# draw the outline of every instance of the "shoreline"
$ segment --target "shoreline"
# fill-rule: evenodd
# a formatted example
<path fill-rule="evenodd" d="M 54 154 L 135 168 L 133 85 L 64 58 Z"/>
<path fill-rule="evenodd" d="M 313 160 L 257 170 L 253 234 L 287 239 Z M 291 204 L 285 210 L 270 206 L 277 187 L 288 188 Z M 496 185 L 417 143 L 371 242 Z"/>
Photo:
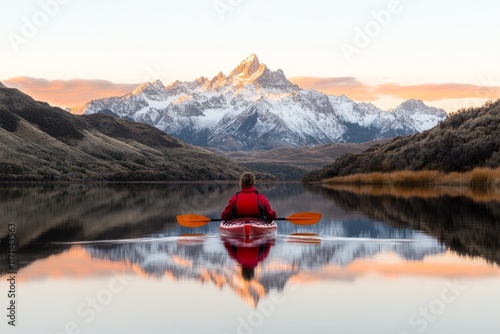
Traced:
<path fill-rule="evenodd" d="M 331 184 L 322 184 L 323 188 L 333 191 L 348 192 L 361 196 L 391 197 L 406 198 L 418 198 L 430 200 L 445 197 L 456 198 L 460 197 L 467 198 L 475 202 L 500 202 L 500 188 L 489 189 L 473 188 L 462 186 L 444 186 L 406 187 L 383 185 L 365 185 Z"/>
<path fill-rule="evenodd" d="M 383 174 L 381 173 L 357 174 L 344 177 L 337 177 L 324 180 L 319 184 L 326 189 L 336 191 L 347 191 L 358 195 L 379 196 L 387 196 L 405 198 L 416 198 L 431 199 L 445 196 L 450 197 L 463 197 L 468 198 L 476 202 L 500 202 L 500 169 L 487 169 L 481 168 L 469 172 L 461 173 L 446 173 L 434 171 L 412 172 L 408 171 Z"/>
<path fill-rule="evenodd" d="M 433 187 L 444 187 L 459 188 L 464 187 L 477 190 L 500 189 L 500 168 L 493 169 L 491 168 L 476 168 L 467 172 L 451 172 L 447 173 L 435 170 L 421 171 L 399 171 L 387 173 L 376 172 L 372 173 L 355 174 L 330 178 L 321 180 L 321 184 L 326 185 L 372 186 L 390 186 L 402 188 L 409 188 L 414 187 L 418 188 Z"/>

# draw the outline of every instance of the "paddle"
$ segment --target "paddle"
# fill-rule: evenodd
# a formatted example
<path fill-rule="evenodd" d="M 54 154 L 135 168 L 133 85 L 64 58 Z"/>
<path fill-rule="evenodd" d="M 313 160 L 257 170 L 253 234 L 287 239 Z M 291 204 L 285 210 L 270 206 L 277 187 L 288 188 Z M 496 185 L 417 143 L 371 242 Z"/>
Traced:
<path fill-rule="evenodd" d="M 218 219 L 210 218 L 204 216 L 192 214 L 186 214 L 182 215 L 179 215 L 176 217 L 179 224 L 185 227 L 195 228 L 200 227 L 212 222 L 222 221 L 222 219 Z M 321 218 L 321 214 L 313 212 L 299 212 L 282 218 L 277 218 L 274 220 L 285 220 L 290 222 L 296 225 L 311 225 L 317 223 Z"/>

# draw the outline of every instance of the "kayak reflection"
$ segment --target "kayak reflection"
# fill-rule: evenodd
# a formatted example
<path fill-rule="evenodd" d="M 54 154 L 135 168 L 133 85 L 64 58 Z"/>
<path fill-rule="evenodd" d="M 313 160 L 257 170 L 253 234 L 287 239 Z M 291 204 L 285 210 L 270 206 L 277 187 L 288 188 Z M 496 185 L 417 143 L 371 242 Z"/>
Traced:
<path fill-rule="evenodd" d="M 241 268 L 241 274 L 244 280 L 249 281 L 254 278 L 255 270 L 256 266 L 267 258 L 272 247 L 275 243 L 275 237 L 266 237 L 255 239 L 235 238 L 233 237 L 221 236 L 221 239 L 231 259 L 237 261 Z"/>

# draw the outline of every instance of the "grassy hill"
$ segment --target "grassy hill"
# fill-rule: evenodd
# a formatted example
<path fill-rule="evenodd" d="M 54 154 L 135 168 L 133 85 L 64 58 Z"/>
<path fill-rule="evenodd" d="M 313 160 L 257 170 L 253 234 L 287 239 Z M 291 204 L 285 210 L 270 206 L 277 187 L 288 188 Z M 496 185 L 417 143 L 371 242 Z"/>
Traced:
<path fill-rule="evenodd" d="M 6 88 L 2 85 L 0 89 L 0 181 L 80 181 L 99 180 L 122 181 L 199 180 L 217 180 L 236 179 L 245 168 L 230 160 L 212 152 L 186 144 L 155 128 L 102 114 L 83 116 L 74 116 L 59 108 L 52 107 L 46 103 L 37 101 L 15 89 Z"/>
<path fill-rule="evenodd" d="M 378 172 L 385 173 L 405 170 L 410 171 L 423 171 L 430 170 L 444 172 L 466 172 L 478 167 L 496 168 L 500 166 L 500 99 L 495 102 L 490 102 L 481 107 L 461 110 L 450 116 L 434 128 L 411 136 L 396 138 L 386 144 L 376 145 L 359 154 L 347 154 L 321 169 L 307 174 L 304 178 L 305 182 L 317 181 L 328 178 L 364 173 L 371 173 Z"/>

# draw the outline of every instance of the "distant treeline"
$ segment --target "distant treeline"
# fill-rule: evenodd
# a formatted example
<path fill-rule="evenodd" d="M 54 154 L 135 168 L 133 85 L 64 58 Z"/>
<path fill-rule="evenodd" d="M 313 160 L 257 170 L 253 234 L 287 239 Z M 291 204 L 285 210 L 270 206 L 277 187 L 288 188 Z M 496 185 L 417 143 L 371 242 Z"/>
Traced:
<path fill-rule="evenodd" d="M 483 107 L 463 109 L 452 114 L 437 126 L 421 133 L 405 137 L 398 137 L 386 144 L 374 146 L 364 152 L 356 154 L 346 154 L 323 168 L 309 173 L 304 177 L 304 181 L 311 182 L 333 177 L 350 175 L 360 173 L 382 172 L 383 173 L 406 170 L 412 171 L 433 170 L 444 172 L 462 172 L 469 171 L 477 167 L 483 167 L 496 168 L 500 166 L 500 100 L 487 102 Z"/>

